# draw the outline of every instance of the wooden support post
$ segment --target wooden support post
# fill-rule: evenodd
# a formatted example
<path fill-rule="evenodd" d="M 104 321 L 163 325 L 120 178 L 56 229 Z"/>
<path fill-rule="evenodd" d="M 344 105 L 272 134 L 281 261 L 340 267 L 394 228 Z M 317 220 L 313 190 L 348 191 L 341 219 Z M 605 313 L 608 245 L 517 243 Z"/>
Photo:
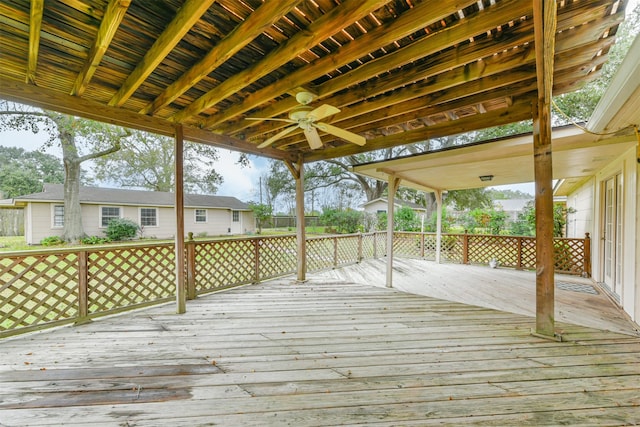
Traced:
<path fill-rule="evenodd" d="M 376 259 L 377 259 L 378 255 L 377 254 L 377 233 L 375 230 L 373 233 L 373 258 Z"/>
<path fill-rule="evenodd" d="M 357 262 L 361 262 L 363 258 L 363 237 L 362 233 L 358 233 L 358 249 Z"/>
<path fill-rule="evenodd" d="M 184 139 L 182 125 L 178 124 L 175 128 L 175 203 L 174 205 L 176 218 L 175 239 L 175 269 L 177 314 L 186 313 L 185 249 L 184 234 L 184 203 L 183 182 L 184 178 L 183 173 L 184 169 L 183 158 Z"/>
<path fill-rule="evenodd" d="M 442 190 L 436 190 L 435 193 L 436 202 L 437 210 L 436 238 L 436 247 L 435 260 L 438 265 L 441 261 L 441 254 L 442 232 Z"/>
<path fill-rule="evenodd" d="M 88 317 L 88 252 L 84 250 L 78 253 L 78 317 L 75 324 L 83 324 L 91 321 Z"/>
<path fill-rule="evenodd" d="M 333 257 L 333 264 L 334 268 L 338 266 L 338 240 L 337 236 L 334 236 L 333 239 L 333 247 L 334 245 L 333 252 L 334 252 Z"/>
<path fill-rule="evenodd" d="M 193 239 L 193 233 L 189 231 L 188 236 L 188 241 L 186 244 L 186 266 L 187 266 L 186 270 L 187 278 L 186 276 L 187 292 L 187 299 L 192 300 L 196 298 L 195 279 L 195 242 Z"/>
<path fill-rule="evenodd" d="M 522 270 L 523 268 L 523 258 L 522 260 L 523 254 L 522 250 L 523 248 L 523 237 L 516 237 L 517 241 L 517 264 L 516 269 L 518 270 Z"/>
<path fill-rule="evenodd" d="M 260 243 L 262 239 L 255 239 L 253 240 L 254 250 L 254 261 L 255 259 L 254 267 L 255 269 L 254 274 L 254 283 L 258 283 L 260 280 Z"/>
<path fill-rule="evenodd" d="M 551 110 L 557 18 L 557 0 L 533 0 L 534 36 L 534 46 L 536 53 L 537 97 L 532 106 L 533 128 L 533 142 L 535 193 L 536 235 L 536 324 L 535 335 L 553 339 L 559 338 L 555 335 L 554 280 L 553 223 L 552 151 L 551 139 Z"/>
<path fill-rule="evenodd" d="M 296 165 L 288 161 L 284 162 L 292 174 L 296 182 L 296 227 L 297 231 L 296 235 L 297 239 L 297 280 L 303 283 L 306 279 L 306 246 L 304 192 L 304 166 L 303 157 L 300 156 Z"/>
<path fill-rule="evenodd" d="M 465 230 L 464 233 L 463 238 L 462 259 L 462 263 L 464 264 L 468 264 L 469 262 L 468 258 L 469 248 L 469 241 L 468 230 Z"/>
<path fill-rule="evenodd" d="M 387 258 L 386 287 L 392 288 L 393 251 L 394 227 L 394 201 L 395 195 L 400 183 L 400 179 L 392 175 L 389 175 L 388 192 L 387 224 L 387 246 L 386 250 Z"/>
<path fill-rule="evenodd" d="M 590 233 L 585 233 L 584 247 L 583 264 L 584 269 L 583 274 L 584 277 L 591 277 L 592 272 L 591 261 L 591 244 Z"/>

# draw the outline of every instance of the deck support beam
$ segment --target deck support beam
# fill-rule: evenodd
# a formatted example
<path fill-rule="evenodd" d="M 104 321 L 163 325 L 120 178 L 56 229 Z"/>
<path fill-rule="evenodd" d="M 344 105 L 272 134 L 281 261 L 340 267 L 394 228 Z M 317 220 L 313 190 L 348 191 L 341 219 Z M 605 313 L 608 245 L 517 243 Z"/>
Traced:
<path fill-rule="evenodd" d="M 174 205 L 176 218 L 175 243 L 175 270 L 177 314 L 182 314 L 186 312 L 186 293 L 185 264 L 184 201 L 183 185 L 184 179 L 184 164 L 183 160 L 184 142 L 184 138 L 182 125 L 178 124 L 175 128 L 175 150 L 174 154 L 175 162 L 175 201 Z"/>
<path fill-rule="evenodd" d="M 435 195 L 437 211 L 436 222 L 436 246 L 435 259 L 436 263 L 440 264 L 441 260 L 441 252 L 442 230 L 442 200 L 443 194 L 442 190 L 437 189 L 434 193 Z"/>
<path fill-rule="evenodd" d="M 284 162 L 292 174 L 296 182 L 296 223 L 297 257 L 297 281 L 302 282 L 306 281 L 306 243 L 305 220 L 304 191 L 304 166 L 303 157 L 300 156 L 296 165 L 288 161 Z"/>
<path fill-rule="evenodd" d="M 387 258 L 386 279 L 386 287 L 391 288 L 392 286 L 393 252 L 394 215 L 395 195 L 399 186 L 400 180 L 401 179 L 391 174 L 388 177 L 388 196 L 387 219 L 387 241 L 386 254 Z"/>
<path fill-rule="evenodd" d="M 555 297 L 553 239 L 553 208 L 551 122 L 551 103 L 552 95 L 556 29 L 557 23 L 557 0 L 533 0 L 537 82 L 538 95 L 532 106 L 533 126 L 533 143 L 535 191 L 536 239 L 536 328 L 534 334 L 556 340 L 555 327 L 555 314 L 554 301 Z"/>

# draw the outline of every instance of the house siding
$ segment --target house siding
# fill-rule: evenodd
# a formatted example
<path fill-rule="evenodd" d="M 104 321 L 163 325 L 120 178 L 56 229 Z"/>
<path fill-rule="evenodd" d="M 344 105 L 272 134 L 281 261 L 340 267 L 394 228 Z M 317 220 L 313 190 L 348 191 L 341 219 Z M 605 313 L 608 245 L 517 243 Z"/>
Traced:
<path fill-rule="evenodd" d="M 620 304 L 626 313 L 636 322 L 640 322 L 640 245 L 639 241 L 640 223 L 640 167 L 636 158 L 636 151 L 635 146 L 597 172 L 593 179 L 568 195 L 568 206 L 574 207 L 578 212 L 572 214 L 573 224 L 569 227 L 570 237 L 584 237 L 585 232 L 591 233 L 592 240 L 592 278 L 601 283 L 604 279 L 603 263 L 604 251 L 603 243 L 604 235 L 602 224 L 604 196 L 603 187 L 605 181 L 616 174 L 621 174 L 623 184 L 622 211 L 622 262 L 620 300 Z"/>

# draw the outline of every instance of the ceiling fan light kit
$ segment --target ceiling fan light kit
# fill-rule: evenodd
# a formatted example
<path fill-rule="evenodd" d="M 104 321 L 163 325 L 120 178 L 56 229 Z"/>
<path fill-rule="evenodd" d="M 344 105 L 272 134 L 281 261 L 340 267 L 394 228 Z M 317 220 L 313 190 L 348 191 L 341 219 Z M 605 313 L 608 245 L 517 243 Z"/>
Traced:
<path fill-rule="evenodd" d="M 284 119 L 270 118 L 269 120 L 281 121 L 295 124 L 270 137 L 261 143 L 257 148 L 264 148 L 268 146 L 292 132 L 298 129 L 302 129 L 311 149 L 318 149 L 324 147 L 317 129 L 335 136 L 349 142 L 362 146 L 366 143 L 366 139 L 362 136 L 341 128 L 325 123 L 318 121 L 340 112 L 340 109 L 332 105 L 324 104 L 314 109 L 309 104 L 316 98 L 312 93 L 303 91 L 296 94 L 296 99 L 300 106 L 295 107 L 288 115 L 289 119 Z M 267 120 L 266 118 L 251 118 L 251 120 Z"/>

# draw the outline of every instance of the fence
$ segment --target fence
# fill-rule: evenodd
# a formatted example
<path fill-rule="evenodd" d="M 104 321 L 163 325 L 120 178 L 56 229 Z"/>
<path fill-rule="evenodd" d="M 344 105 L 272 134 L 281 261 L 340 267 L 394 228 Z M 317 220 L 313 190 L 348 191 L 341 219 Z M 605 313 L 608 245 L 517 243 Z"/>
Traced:
<path fill-rule="evenodd" d="M 173 243 L 159 244 L 132 244 L 125 246 L 110 246 L 13 252 L 0 255 L 0 337 L 8 336 L 72 322 L 81 323 L 96 317 L 169 301 L 175 298 L 175 256 Z M 186 278 L 188 299 L 200 294 L 295 273 L 297 264 L 297 247 L 295 235 L 272 237 L 256 237 L 228 240 L 186 241 Z M 525 269 L 535 268 L 535 238 L 444 234 L 442 239 L 441 256 L 444 261 L 463 263 L 485 263 L 494 258 L 503 266 Z M 384 256 L 386 252 L 386 232 L 307 238 L 307 271 L 313 272 L 358 262 L 362 259 Z M 590 244 L 588 235 L 586 239 L 555 239 L 557 272 L 576 274 L 590 274 Z M 436 238 L 432 233 L 394 233 L 394 255 L 435 260 Z"/>

